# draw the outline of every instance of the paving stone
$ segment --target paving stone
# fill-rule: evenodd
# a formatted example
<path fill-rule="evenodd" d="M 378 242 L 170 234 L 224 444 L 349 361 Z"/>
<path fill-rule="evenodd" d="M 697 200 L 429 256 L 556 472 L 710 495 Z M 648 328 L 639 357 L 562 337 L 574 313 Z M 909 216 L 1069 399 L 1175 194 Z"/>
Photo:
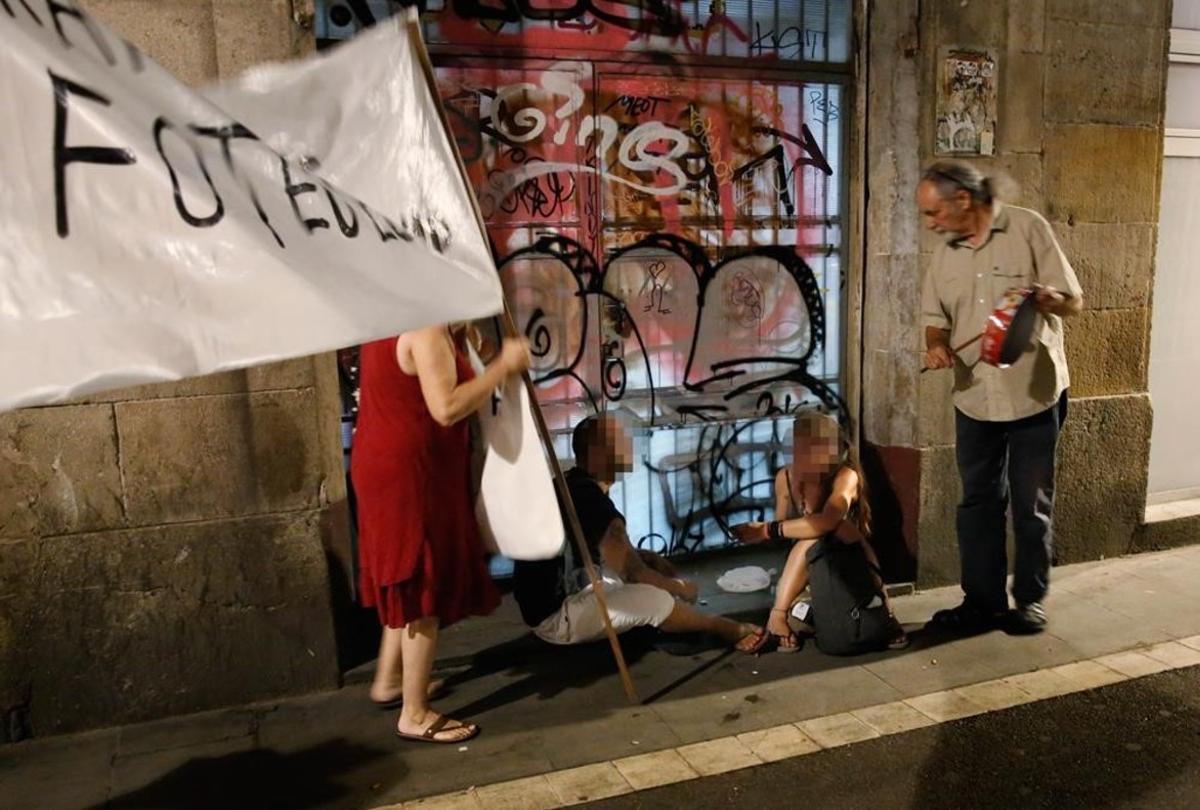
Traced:
<path fill-rule="evenodd" d="M 955 691 L 948 690 L 910 698 L 904 701 L 914 708 L 938 722 L 944 722 L 974 715 L 986 710 L 983 707 Z"/>
<path fill-rule="evenodd" d="M 758 731 L 743 733 L 737 737 L 757 756 L 765 762 L 771 762 L 819 751 L 822 747 L 809 737 L 792 723 Z"/>
<path fill-rule="evenodd" d="M 613 764 L 630 785 L 636 790 L 641 790 L 698 778 L 699 774 L 673 749 L 669 749 L 615 760 Z"/>
<path fill-rule="evenodd" d="M 870 739 L 879 736 L 879 732 L 849 712 L 805 721 L 798 724 L 803 732 L 823 747 L 830 748 Z"/>
<path fill-rule="evenodd" d="M 891 703 L 883 704 L 853 711 L 853 715 L 882 734 L 894 734 L 934 724 L 933 719 L 902 701 L 896 701 Z"/>
<path fill-rule="evenodd" d="M 1033 672 L 1024 673 L 1006 678 L 1007 682 L 1026 693 L 1035 699 L 1044 699 L 1070 693 L 1078 690 L 1077 685 L 1060 674 L 1051 670 L 1041 670 Z"/>
<path fill-rule="evenodd" d="M 488 810 L 548 810 L 559 806 L 560 800 L 544 774 L 534 777 L 509 781 L 477 788 L 474 793 L 480 804 Z"/>
<path fill-rule="evenodd" d="M 1030 702 L 1033 698 L 1027 693 L 1001 679 L 961 687 L 953 691 L 989 711 L 995 711 Z"/>
<path fill-rule="evenodd" d="M 1167 670 L 1171 667 L 1162 661 L 1136 651 L 1130 651 L 1099 657 L 1095 662 L 1131 678 L 1153 674 Z"/>
<path fill-rule="evenodd" d="M 546 778 L 551 788 L 565 806 L 612 797 L 631 792 L 633 789 L 610 761 L 548 774 Z"/>
<path fill-rule="evenodd" d="M 1052 671 L 1068 679 L 1083 689 L 1095 688 L 1126 680 L 1127 676 L 1094 661 L 1087 660 L 1073 663 L 1053 668 Z"/>
<path fill-rule="evenodd" d="M 1176 642 L 1166 642 L 1145 649 L 1144 654 L 1149 657 L 1162 662 L 1173 668 L 1178 668 L 1196 665 L 1200 665 L 1200 651 L 1186 645 Z"/>
<path fill-rule="evenodd" d="M 680 747 L 677 752 L 700 776 L 708 776 L 762 764 L 762 760 L 753 753 L 742 741 L 735 737 L 722 738 Z"/>

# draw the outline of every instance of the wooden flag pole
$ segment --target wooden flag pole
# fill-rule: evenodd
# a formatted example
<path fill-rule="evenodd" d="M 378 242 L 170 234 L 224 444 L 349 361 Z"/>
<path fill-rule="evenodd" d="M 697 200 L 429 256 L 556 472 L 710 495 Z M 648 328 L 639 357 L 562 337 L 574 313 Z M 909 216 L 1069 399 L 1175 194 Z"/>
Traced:
<path fill-rule="evenodd" d="M 587 546 L 581 525 L 537 398 L 536 391 L 529 373 L 524 371 L 522 377 L 542 445 L 551 469 L 557 493 L 565 511 L 571 535 L 584 566 L 600 611 L 605 632 L 611 646 L 624 690 L 631 703 L 638 704 L 640 700 L 628 669 L 619 639 L 611 623 L 604 594 L 603 584 Z M 437 89 L 433 68 L 420 31 L 418 14 L 414 7 L 409 7 L 406 17 L 406 25 L 410 41 L 419 58 L 429 91 L 438 113 L 441 125 L 455 158 L 479 228 L 485 244 L 490 245 L 484 220 Z M 506 333 L 513 337 L 519 336 L 506 300 L 504 300 L 503 321 Z"/>

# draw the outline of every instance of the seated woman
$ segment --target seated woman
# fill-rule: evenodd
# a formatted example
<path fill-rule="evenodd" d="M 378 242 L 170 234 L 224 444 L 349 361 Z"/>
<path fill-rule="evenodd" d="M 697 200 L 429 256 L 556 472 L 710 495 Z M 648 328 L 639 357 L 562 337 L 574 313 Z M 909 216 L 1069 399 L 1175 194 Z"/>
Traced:
<path fill-rule="evenodd" d="M 865 479 L 849 456 L 849 447 L 834 417 L 816 412 L 806 412 L 797 416 L 794 423 L 794 456 L 792 466 L 780 469 L 775 478 L 775 520 L 780 522 L 779 532 L 793 544 L 777 586 L 775 600 L 767 624 L 767 631 L 773 637 L 779 652 L 791 653 L 799 649 L 798 635 L 813 635 L 813 627 L 791 615 L 792 610 L 808 583 L 808 553 L 820 538 L 830 534 L 846 544 L 860 543 L 890 613 L 891 607 L 878 574 L 878 559 L 868 540 L 870 533 L 870 508 L 867 500 Z M 755 522 L 733 527 L 734 534 L 740 542 L 757 543 L 770 539 L 769 523 Z M 889 648 L 901 648 L 908 643 L 903 630 L 893 618 L 894 632 Z"/>

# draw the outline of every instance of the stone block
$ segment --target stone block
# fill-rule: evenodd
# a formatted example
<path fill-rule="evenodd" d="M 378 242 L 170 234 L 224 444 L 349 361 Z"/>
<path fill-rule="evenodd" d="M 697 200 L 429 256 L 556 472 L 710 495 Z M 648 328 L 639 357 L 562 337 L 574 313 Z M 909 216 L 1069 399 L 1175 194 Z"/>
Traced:
<path fill-rule="evenodd" d="M 35 734 L 42 735 L 181 714 L 336 686 L 338 675 L 329 608 L 327 575 L 315 512 L 295 515 L 202 523 L 43 540 L 34 608 L 39 633 L 31 634 L 32 719 Z"/>
<path fill-rule="evenodd" d="M 868 262 L 867 283 L 864 297 L 863 340 L 865 349 L 899 350 L 920 345 L 919 335 L 922 331 L 919 323 L 921 280 L 917 254 L 910 253 L 902 255 L 879 255 L 871 257 Z"/>
<path fill-rule="evenodd" d="M 219 76 L 212 0 L 85 0 L 81 4 L 99 20 L 135 45 L 176 77 L 190 85 L 198 85 L 215 80 Z"/>
<path fill-rule="evenodd" d="M 864 433 L 866 440 L 879 445 L 913 445 L 916 436 L 917 406 L 916 393 L 918 369 L 918 354 L 912 351 L 889 351 L 878 349 L 866 351 L 863 387 L 864 409 L 863 415 Z"/>
<path fill-rule="evenodd" d="M 1141 0 L 1141 2 L 1128 2 L 1108 0 L 1048 0 L 1048 15 L 1053 20 L 1068 20 L 1078 22 L 1105 23 L 1129 26 L 1143 26 L 1165 28 L 1168 21 L 1169 0 Z"/>
<path fill-rule="evenodd" d="M 923 447 L 953 445 L 956 439 L 953 397 L 953 371 L 930 371 L 919 376 L 918 445 Z"/>
<path fill-rule="evenodd" d="M 981 171 L 993 178 L 995 189 L 999 198 L 1021 207 L 1029 208 L 1041 212 L 1045 211 L 1045 186 L 1042 156 L 1038 154 L 1024 153 L 998 155 L 994 157 L 972 159 Z"/>
<path fill-rule="evenodd" d="M 140 526 L 314 508 L 318 507 L 323 476 L 315 417 L 315 399 L 312 389 L 119 403 L 115 407 L 122 445 L 123 468 L 128 494 L 128 512 L 131 525 Z"/>
<path fill-rule="evenodd" d="M 1200 514 L 1176 519 L 1157 521 L 1143 525 L 1136 538 L 1135 550 L 1140 552 L 1173 548 L 1200 543 Z"/>
<path fill-rule="evenodd" d="M 1049 219 L 1069 222 L 1134 223 L 1153 223 L 1157 221 L 1159 168 L 1162 157 L 1161 133 L 1156 129 L 1093 124 L 1089 125 L 1056 125 L 1047 127 L 1044 141 L 1046 214 Z"/>
<path fill-rule="evenodd" d="M 1066 344 L 1072 394 L 1081 397 L 1099 396 L 1140 392 L 1147 389 L 1148 335 L 1148 310 L 1144 308 L 1133 309 L 1085 310 L 1079 315 L 1066 320 Z"/>
<path fill-rule="evenodd" d="M 1045 58 L 1039 54 L 1024 54 L 1010 58 L 1001 67 L 998 92 L 998 149 L 1001 153 L 1026 152 L 1039 153 L 1042 148 L 1044 83 L 1045 79 Z"/>
<path fill-rule="evenodd" d="M 871 192 L 867 201 L 866 222 L 867 254 L 903 254 L 915 251 L 917 223 L 912 196 L 920 170 L 920 128 L 926 125 L 920 88 L 925 69 L 918 70 L 922 53 L 909 54 L 912 20 L 919 12 L 919 4 L 913 0 L 899 0 L 889 4 L 886 12 L 872 17 L 869 59 L 871 75 L 881 78 L 868 84 L 867 128 L 875 134 L 866 145 L 867 186 Z"/>
<path fill-rule="evenodd" d="M 211 0 L 215 25 L 217 57 L 220 77 L 226 79 L 235 77 L 253 65 L 269 62 L 286 61 L 312 52 L 316 48 L 312 30 L 304 31 L 292 19 L 294 0 Z"/>
<path fill-rule="evenodd" d="M 956 529 L 956 517 L 957 505 L 961 498 L 961 484 L 958 477 L 954 446 L 926 448 L 921 451 L 920 478 L 920 498 L 918 528 L 918 562 L 917 583 L 919 589 L 957 583 L 960 577 Z"/>
<path fill-rule="evenodd" d="M 1055 526 L 1057 561 L 1062 564 L 1128 554 L 1144 515 L 1149 458 L 1149 444 L 1152 416 L 1149 397 L 1145 394 L 1073 399 L 1059 444 Z"/>
<path fill-rule="evenodd" d="M 1024 0 L 1009 5 L 1008 34 L 1009 55 L 1017 53 L 1041 53 L 1044 48 L 1046 9 L 1046 0 Z"/>
<path fill-rule="evenodd" d="M 89 405 L 27 409 L 0 414 L 0 538 L 20 538 L 80 532 L 119 527 L 125 524 L 122 481 L 118 461 L 118 446 L 111 405 Z"/>
<path fill-rule="evenodd" d="M 28 653 L 33 629 L 31 623 L 34 600 L 33 574 L 37 565 L 37 540 L 0 540 L 0 744 L 15 742 L 29 736 L 30 665 Z"/>
<path fill-rule="evenodd" d="M 1157 234 L 1155 226 L 1147 224 L 1104 224 L 1078 223 L 1072 226 L 1057 221 L 1053 225 L 1061 246 L 1077 275 L 1083 289 L 1085 307 L 1089 310 L 1140 308 L 1148 306 L 1152 287 Z"/>
<path fill-rule="evenodd" d="M 949 46 L 1002 48 L 1006 41 L 1008 30 L 1007 4 L 981 0 L 935 0 L 931 5 L 937 24 L 937 44 Z"/>
<path fill-rule="evenodd" d="M 1166 49 L 1166 33 L 1164 28 L 1133 27 L 1126 25 L 1098 25 L 1051 21 L 1047 31 L 1047 55 L 1049 62 L 1045 85 L 1045 115 L 1047 120 L 1057 122 L 1086 122 L 1160 126 L 1163 114 L 1163 71 Z"/>
<path fill-rule="evenodd" d="M 112 390 L 93 394 L 79 401 L 88 403 L 191 397 L 291 389 L 313 386 L 315 382 L 314 357 L 301 357 L 243 369 L 214 373 L 173 382 L 159 383 Z"/>

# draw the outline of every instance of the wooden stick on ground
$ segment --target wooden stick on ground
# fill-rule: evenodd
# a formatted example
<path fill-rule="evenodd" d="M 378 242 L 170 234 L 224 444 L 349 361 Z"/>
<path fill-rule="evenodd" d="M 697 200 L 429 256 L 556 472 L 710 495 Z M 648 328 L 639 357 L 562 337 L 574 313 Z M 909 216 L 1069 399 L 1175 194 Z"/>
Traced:
<path fill-rule="evenodd" d="M 631 703 L 638 704 L 640 700 L 628 669 L 618 637 L 611 623 L 604 594 L 603 584 L 587 546 L 579 519 L 545 422 L 530 375 L 526 371 L 522 377 L 542 445 L 552 472 L 556 490 L 565 511 L 571 534 L 583 563 L 602 617 L 605 633 L 612 649 L 624 690 Z M 487 236 L 486 225 L 471 187 L 469 177 L 437 90 L 433 67 L 421 35 L 417 13 L 411 6 L 406 16 L 406 26 L 410 41 L 420 60 L 428 88 L 439 115 L 441 124 L 456 160 L 463 184 L 466 188 L 479 229 L 486 244 L 490 244 Z M 519 336 L 505 299 L 503 318 L 506 333 L 510 336 Z"/>

